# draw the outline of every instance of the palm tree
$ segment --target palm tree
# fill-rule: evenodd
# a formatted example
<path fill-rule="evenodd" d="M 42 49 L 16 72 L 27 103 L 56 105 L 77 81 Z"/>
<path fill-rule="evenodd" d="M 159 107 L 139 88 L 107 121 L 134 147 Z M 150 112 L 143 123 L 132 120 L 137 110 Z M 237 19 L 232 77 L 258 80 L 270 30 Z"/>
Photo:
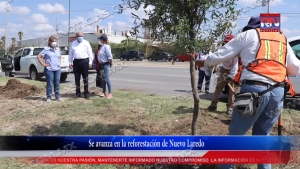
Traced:
<path fill-rule="evenodd" d="M 21 47 L 22 45 L 22 41 L 23 33 L 24 32 L 20 31 L 18 33 L 20 44 L 19 46 Z"/>
<path fill-rule="evenodd" d="M 14 51 L 16 46 L 16 38 L 10 38 L 12 39 L 11 50 L 12 51 Z"/>
<path fill-rule="evenodd" d="M 4 48 L 6 48 L 6 37 L 4 36 L 2 36 L 1 39 L 3 43 Z"/>

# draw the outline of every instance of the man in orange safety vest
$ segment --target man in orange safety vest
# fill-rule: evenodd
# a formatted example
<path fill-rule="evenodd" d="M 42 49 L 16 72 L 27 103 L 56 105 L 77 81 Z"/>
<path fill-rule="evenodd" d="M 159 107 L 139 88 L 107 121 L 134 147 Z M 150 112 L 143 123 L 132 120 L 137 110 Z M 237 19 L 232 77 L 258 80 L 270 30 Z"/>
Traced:
<path fill-rule="evenodd" d="M 213 69 L 214 66 L 227 60 L 232 59 L 238 56 L 239 62 L 239 69 L 237 74 L 233 80 L 241 83 L 240 93 L 261 93 L 257 102 L 254 113 L 250 115 L 245 116 L 238 107 L 234 106 L 231 121 L 229 128 L 229 135 L 244 135 L 252 126 L 252 135 L 268 135 L 272 129 L 280 114 L 283 107 L 284 89 L 286 86 L 285 84 L 290 83 L 287 77 L 290 76 L 296 76 L 299 72 L 300 62 L 295 55 L 285 36 L 277 32 L 264 32 L 260 31 L 260 16 L 256 17 L 251 17 L 246 27 L 244 27 L 243 32 L 238 34 L 237 36 L 225 45 L 218 49 L 218 51 L 208 56 L 204 63 L 204 67 L 208 69 Z M 272 169 L 271 164 L 258 164 L 258 169 Z M 230 169 L 234 167 L 233 165 L 221 165 L 221 169 Z M 292 95 L 295 94 L 290 84 L 290 91 Z"/>

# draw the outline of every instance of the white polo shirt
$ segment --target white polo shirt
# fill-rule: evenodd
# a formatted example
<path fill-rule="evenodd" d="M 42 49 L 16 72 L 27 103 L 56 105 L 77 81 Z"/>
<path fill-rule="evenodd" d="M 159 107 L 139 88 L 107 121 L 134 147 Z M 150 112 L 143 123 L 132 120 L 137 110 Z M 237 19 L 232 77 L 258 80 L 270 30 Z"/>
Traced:
<path fill-rule="evenodd" d="M 82 59 L 89 58 L 89 64 L 92 64 L 94 58 L 91 46 L 89 42 L 83 39 L 82 42 L 79 42 L 76 40 L 72 42 L 69 53 L 69 63 L 73 63 L 73 59 Z"/>
<path fill-rule="evenodd" d="M 197 56 L 196 60 L 207 60 L 205 59 L 209 56 L 208 55 L 212 53 L 210 52 L 209 50 L 209 54 L 205 55 L 203 53 L 199 52 L 198 57 Z M 205 71 L 206 71 L 205 67 L 201 67 L 200 70 Z"/>

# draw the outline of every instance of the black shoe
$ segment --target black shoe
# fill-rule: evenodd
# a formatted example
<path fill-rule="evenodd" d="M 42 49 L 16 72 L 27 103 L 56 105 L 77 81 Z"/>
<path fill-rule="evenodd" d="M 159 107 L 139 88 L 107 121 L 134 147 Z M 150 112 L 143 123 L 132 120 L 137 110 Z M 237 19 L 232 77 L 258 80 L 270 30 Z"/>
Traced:
<path fill-rule="evenodd" d="M 81 98 L 81 95 L 78 95 L 78 94 L 73 97 L 75 98 Z"/>
<path fill-rule="evenodd" d="M 209 111 L 215 111 L 217 108 L 218 107 L 210 106 L 206 109 Z"/>
<path fill-rule="evenodd" d="M 85 99 L 89 100 L 91 98 L 89 97 L 91 96 L 87 95 L 86 94 Z"/>

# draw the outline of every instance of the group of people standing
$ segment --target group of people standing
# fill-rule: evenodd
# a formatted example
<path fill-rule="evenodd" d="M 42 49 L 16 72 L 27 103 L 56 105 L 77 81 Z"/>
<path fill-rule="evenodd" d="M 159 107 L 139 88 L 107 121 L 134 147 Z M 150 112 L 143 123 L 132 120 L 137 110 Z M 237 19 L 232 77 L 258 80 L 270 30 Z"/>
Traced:
<path fill-rule="evenodd" d="M 75 97 L 81 97 L 82 95 L 80 86 L 81 78 L 83 78 L 84 86 L 84 90 L 83 94 L 86 99 L 90 99 L 88 70 L 92 68 L 92 63 L 95 58 L 97 75 L 96 86 L 102 88 L 102 92 L 100 93 L 100 97 L 112 98 L 112 86 L 110 80 L 110 68 L 112 65 L 112 61 L 113 57 L 107 36 L 103 35 L 99 37 L 99 44 L 98 49 L 95 53 L 94 57 L 90 43 L 87 40 L 83 39 L 83 32 L 76 32 L 76 40 L 72 42 L 70 46 L 69 53 L 69 67 L 73 70 L 75 78 L 75 87 L 76 85 L 75 93 Z M 61 54 L 59 47 L 57 47 L 57 39 L 55 36 L 51 36 L 48 41 L 48 46 L 44 48 L 42 52 L 37 55 L 39 63 L 44 67 L 44 72 L 46 79 L 47 84 L 46 89 L 47 102 L 50 103 L 52 99 L 52 88 L 54 84 L 54 91 L 56 100 L 63 101 L 60 96 L 60 91 L 61 61 L 62 61 Z M 106 86 L 108 86 L 108 94 L 106 94 Z"/>

